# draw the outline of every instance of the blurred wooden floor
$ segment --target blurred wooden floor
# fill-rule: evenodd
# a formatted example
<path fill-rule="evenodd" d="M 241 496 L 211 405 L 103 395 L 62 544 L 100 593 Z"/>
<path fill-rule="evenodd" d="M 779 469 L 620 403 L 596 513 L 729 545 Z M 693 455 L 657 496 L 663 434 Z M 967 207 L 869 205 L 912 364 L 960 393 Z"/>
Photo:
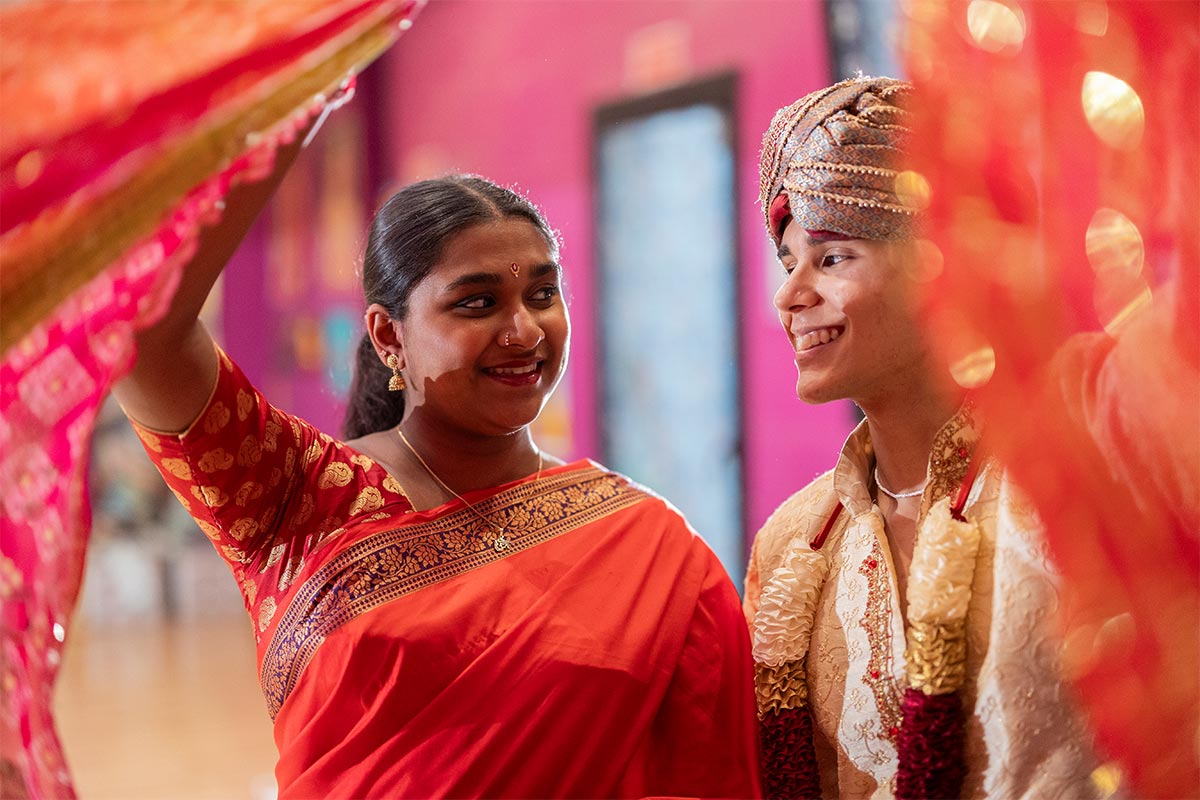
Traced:
<path fill-rule="evenodd" d="M 98 627 L 81 618 L 70 631 L 55 700 L 57 721 L 79 796 L 85 800 L 216 800 L 269 800 L 275 797 L 274 766 L 277 755 L 265 703 L 257 685 L 253 641 L 249 619 L 240 616 L 182 624 L 113 628 Z"/>

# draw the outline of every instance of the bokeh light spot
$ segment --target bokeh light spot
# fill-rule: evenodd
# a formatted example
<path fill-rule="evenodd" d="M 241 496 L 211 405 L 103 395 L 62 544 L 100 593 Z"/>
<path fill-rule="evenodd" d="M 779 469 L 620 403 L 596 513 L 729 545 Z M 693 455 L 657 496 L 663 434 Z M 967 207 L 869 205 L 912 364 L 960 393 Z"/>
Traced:
<path fill-rule="evenodd" d="M 919 211 L 923 210 L 929 206 L 931 195 L 931 188 L 929 183 L 923 175 L 915 171 L 907 170 L 899 173 L 895 179 L 895 190 L 898 197 L 906 207 Z"/>
<path fill-rule="evenodd" d="M 40 150 L 31 150 L 19 159 L 15 167 L 15 180 L 19 188 L 25 188 L 32 184 L 42 173 L 44 166 L 44 158 Z"/>
<path fill-rule="evenodd" d="M 1024 16 L 1019 9 L 997 0 L 972 0 L 967 9 L 967 27 L 972 40 L 981 50 L 996 53 L 1008 50 L 1019 51 L 1026 36 L 1026 25 Z"/>
<path fill-rule="evenodd" d="M 1102 279 L 1111 276 L 1133 276 L 1141 273 L 1144 261 L 1144 245 L 1140 232 L 1135 224 L 1120 212 L 1107 208 L 1101 208 L 1094 215 L 1088 226 L 1085 245 L 1088 261 L 1097 275 Z"/>
<path fill-rule="evenodd" d="M 1115 334 L 1152 303 L 1152 293 L 1143 273 L 1145 250 L 1141 233 L 1134 223 L 1118 211 L 1102 207 L 1094 214 L 1086 232 L 1085 247 L 1088 260 L 1096 275 L 1094 306 L 1099 319 L 1110 334 Z"/>
<path fill-rule="evenodd" d="M 1106 0 L 1080 0 L 1076 10 L 1076 28 L 1082 33 L 1098 37 L 1104 36 L 1108 30 L 1109 14 Z"/>
<path fill-rule="evenodd" d="M 1132 320 L 1151 307 L 1153 303 L 1153 296 L 1149 286 L 1143 279 L 1138 279 L 1139 288 L 1133 295 L 1132 299 L 1112 314 L 1108 312 L 1106 307 L 1098 304 L 1097 310 L 1102 319 L 1108 318 L 1104 323 L 1104 330 L 1111 335 L 1115 336 Z"/>
<path fill-rule="evenodd" d="M 1121 769 L 1113 762 L 1107 762 L 1096 768 L 1091 774 L 1091 781 L 1100 793 L 1101 800 L 1106 800 L 1114 795 L 1120 786 L 1121 776 Z"/>
<path fill-rule="evenodd" d="M 984 345 L 961 357 L 950 366 L 950 372 L 955 382 L 960 386 L 967 389 L 973 389 L 985 385 L 990 379 L 995 369 L 996 363 L 994 349 L 989 345 Z"/>
<path fill-rule="evenodd" d="M 1132 149 L 1139 144 L 1143 133 L 1145 116 L 1142 102 L 1136 91 L 1126 82 L 1105 72 L 1091 71 L 1086 74 L 1083 81 L 1081 94 L 1084 113 L 1089 125 L 1097 136 L 1109 146 L 1122 150 Z"/>

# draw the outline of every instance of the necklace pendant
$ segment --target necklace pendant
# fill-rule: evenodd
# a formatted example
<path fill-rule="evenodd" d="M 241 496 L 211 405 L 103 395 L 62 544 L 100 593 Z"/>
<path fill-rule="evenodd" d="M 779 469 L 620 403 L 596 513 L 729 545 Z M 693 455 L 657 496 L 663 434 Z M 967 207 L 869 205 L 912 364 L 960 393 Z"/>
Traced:
<path fill-rule="evenodd" d="M 496 552 L 502 552 L 510 547 L 511 541 L 502 534 L 500 534 L 493 540 L 493 547 Z"/>

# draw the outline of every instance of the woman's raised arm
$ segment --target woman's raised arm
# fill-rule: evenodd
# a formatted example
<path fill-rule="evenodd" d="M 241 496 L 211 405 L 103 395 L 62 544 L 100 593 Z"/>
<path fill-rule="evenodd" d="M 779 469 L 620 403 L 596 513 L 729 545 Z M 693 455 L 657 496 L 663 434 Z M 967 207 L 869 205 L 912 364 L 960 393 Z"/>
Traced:
<path fill-rule="evenodd" d="M 187 429 L 204 408 L 216 380 L 217 364 L 212 338 L 199 319 L 199 313 L 218 276 L 277 187 L 309 135 L 311 124 L 299 131 L 294 141 L 278 148 L 273 171 L 261 181 L 234 186 L 225 199 L 225 210 L 218 224 L 201 230 L 195 255 L 183 269 L 181 280 L 167 313 L 158 323 L 140 332 L 136 338 L 137 355 L 132 371 L 114 385 L 114 394 L 128 416 L 146 427 L 163 432 L 178 432 Z"/>

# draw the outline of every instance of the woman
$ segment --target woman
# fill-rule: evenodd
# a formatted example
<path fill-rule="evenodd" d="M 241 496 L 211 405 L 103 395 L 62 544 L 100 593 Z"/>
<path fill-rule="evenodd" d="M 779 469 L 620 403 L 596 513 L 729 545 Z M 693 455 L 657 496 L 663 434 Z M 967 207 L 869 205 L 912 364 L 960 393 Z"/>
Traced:
<path fill-rule="evenodd" d="M 137 364 L 117 393 L 162 474 L 234 571 L 255 626 L 262 687 L 275 723 L 280 797 L 757 795 L 753 692 L 748 643 L 735 592 L 716 558 L 669 505 L 627 479 L 586 460 L 567 464 L 539 450 L 528 431 L 566 367 L 570 324 L 561 293 L 557 241 L 539 211 L 526 200 L 481 178 L 458 176 L 413 184 L 390 199 L 374 219 L 363 265 L 367 332 L 362 342 L 343 443 L 267 403 L 196 321 L 196 310 L 229 252 L 270 190 L 267 182 L 232 199 L 224 228 L 205 242 L 167 321 L 143 337 Z"/>

